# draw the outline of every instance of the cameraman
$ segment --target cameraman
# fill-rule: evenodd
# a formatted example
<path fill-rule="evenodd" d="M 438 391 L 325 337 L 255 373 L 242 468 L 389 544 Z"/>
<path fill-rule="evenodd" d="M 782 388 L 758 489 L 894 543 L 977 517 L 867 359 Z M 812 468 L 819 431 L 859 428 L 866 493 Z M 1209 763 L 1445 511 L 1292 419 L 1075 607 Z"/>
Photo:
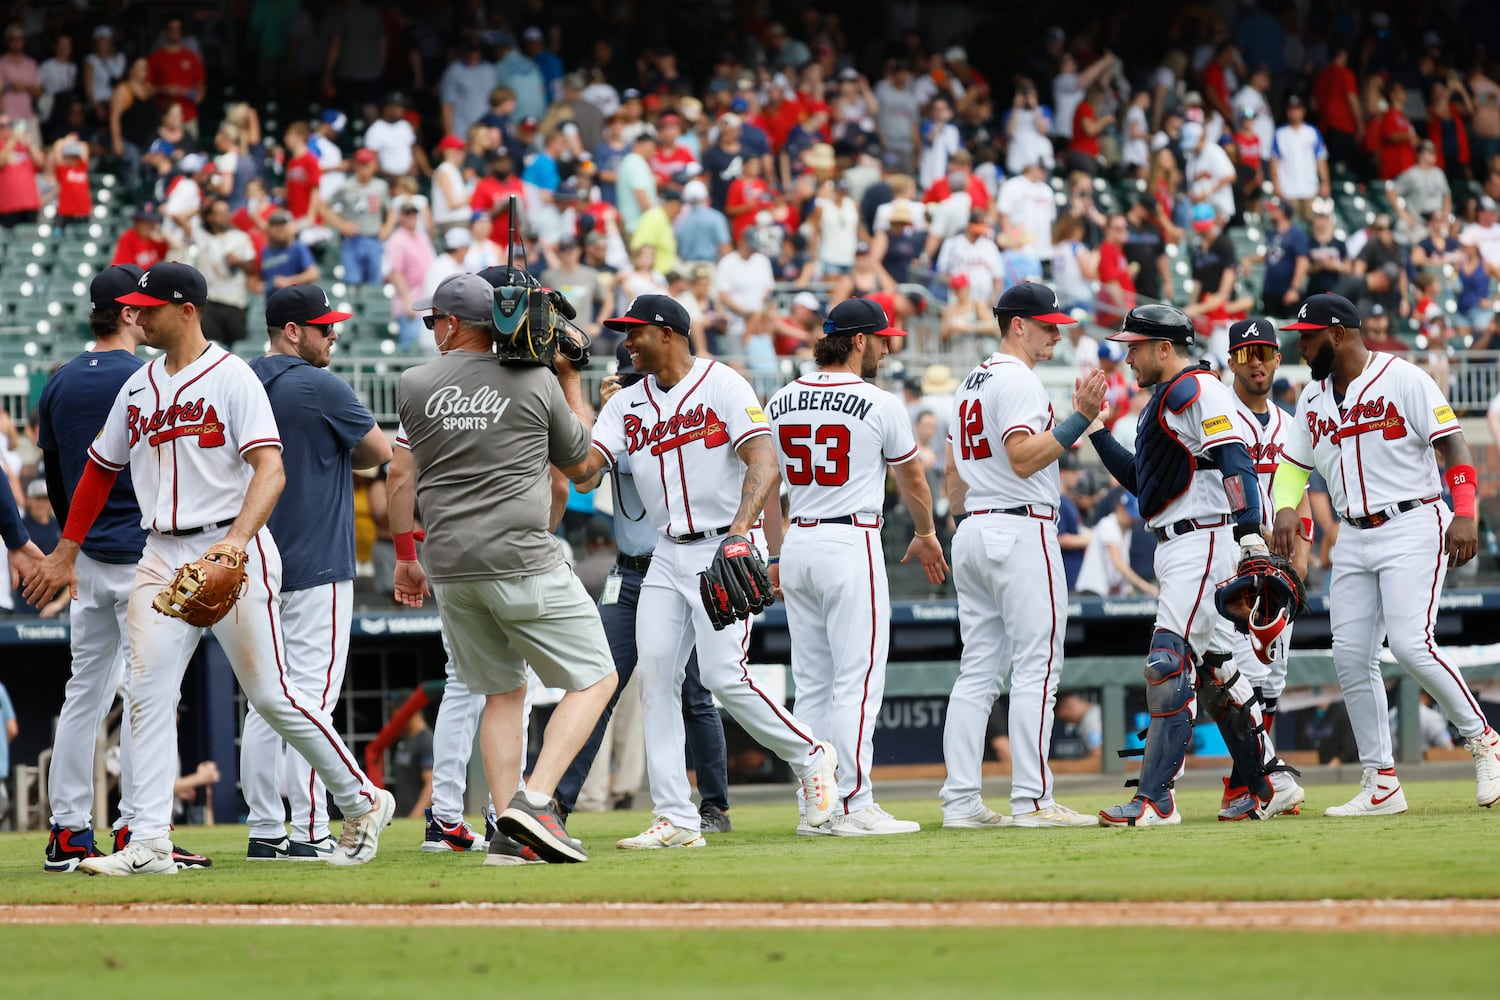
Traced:
<path fill-rule="evenodd" d="M 473 691 L 487 696 L 480 738 L 486 778 L 495 804 L 510 802 L 498 822 L 505 835 L 493 838 L 485 864 L 525 863 L 524 844 L 549 862 L 586 861 L 582 845 L 567 835 L 552 800 L 557 781 L 583 745 L 617 685 L 614 666 L 597 609 L 568 564 L 561 544 L 548 530 L 551 489 L 549 461 L 571 477 L 583 478 L 589 456 L 589 430 L 579 415 L 589 416 L 577 370 L 559 354 L 556 375 L 540 364 L 500 364 L 495 357 L 494 290 L 482 276 L 462 273 L 445 278 L 429 301 L 414 303 L 415 310 L 427 310 L 440 357 L 403 373 L 397 402 L 402 426 L 390 474 L 390 522 L 397 549 L 396 599 L 417 608 L 434 589 L 459 678 Z M 535 768 L 521 792 L 523 706 L 528 662 L 547 686 L 567 691 L 552 714 Z M 415 560 L 413 498 L 420 499 L 426 533 L 426 568 Z"/>

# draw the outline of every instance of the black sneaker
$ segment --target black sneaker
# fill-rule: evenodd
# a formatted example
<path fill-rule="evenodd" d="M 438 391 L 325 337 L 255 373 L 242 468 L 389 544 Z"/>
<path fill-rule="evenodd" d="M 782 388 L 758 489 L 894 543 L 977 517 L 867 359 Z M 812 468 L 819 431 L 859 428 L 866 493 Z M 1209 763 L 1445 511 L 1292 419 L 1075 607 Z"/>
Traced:
<path fill-rule="evenodd" d="M 338 842 L 330 836 L 326 836 L 319 841 L 290 841 L 288 851 L 290 861 L 328 861 L 333 854 Z"/>
<path fill-rule="evenodd" d="M 489 841 L 483 866 L 507 866 L 544 863 L 542 858 L 535 851 L 503 833 L 497 830 Z"/>
<path fill-rule="evenodd" d="M 552 863 L 573 863 L 586 861 L 588 856 L 581 843 L 568 835 L 552 801 L 541 807 L 535 807 L 530 804 L 524 792 L 517 792 L 498 820 L 499 830 L 532 849 L 545 861 Z"/>
<path fill-rule="evenodd" d="M 707 834 L 732 832 L 733 828 L 729 815 L 718 807 L 710 804 L 705 804 L 700 808 L 701 832 Z"/>
<path fill-rule="evenodd" d="M 246 857 L 248 861 L 284 861 L 291 860 L 290 853 L 290 839 L 284 836 L 279 838 L 262 838 L 250 837 L 248 843 Z"/>
<path fill-rule="evenodd" d="M 74 872 L 86 858 L 101 856 L 94 843 L 93 829 L 74 830 L 52 824 L 45 854 L 44 871 L 51 873 Z"/>
<path fill-rule="evenodd" d="M 212 861 L 205 856 L 199 855 L 186 850 L 173 843 L 172 848 L 172 858 L 178 870 L 191 869 L 206 869 L 212 867 Z M 128 826 L 123 826 L 115 831 L 114 842 L 114 851 L 118 852 L 130 843 L 132 834 Z"/>

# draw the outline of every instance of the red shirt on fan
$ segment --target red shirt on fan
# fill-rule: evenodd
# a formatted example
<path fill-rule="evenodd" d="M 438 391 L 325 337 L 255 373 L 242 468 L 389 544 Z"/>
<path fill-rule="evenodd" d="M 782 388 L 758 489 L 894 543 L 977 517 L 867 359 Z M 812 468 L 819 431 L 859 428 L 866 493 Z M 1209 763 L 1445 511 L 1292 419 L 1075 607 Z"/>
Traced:
<path fill-rule="evenodd" d="M 776 105 L 768 105 L 762 110 L 765 123 L 764 128 L 772 144 L 773 151 L 779 153 L 784 147 L 790 132 L 802 119 L 804 110 L 801 102 L 793 98 L 788 98 Z"/>
<path fill-rule="evenodd" d="M 1073 135 L 1070 148 L 1074 151 L 1089 157 L 1097 157 L 1101 151 L 1097 135 L 1089 135 L 1083 126 L 1083 122 L 1092 120 L 1096 117 L 1096 113 L 1090 102 L 1083 100 L 1078 106 L 1074 114 Z"/>
<path fill-rule="evenodd" d="M 197 96 L 162 96 L 158 98 L 158 106 L 164 109 L 174 103 L 181 106 L 184 122 L 198 119 L 198 102 L 203 96 L 205 81 L 205 73 L 202 61 L 192 50 L 184 47 L 169 49 L 164 47 L 152 52 L 148 58 L 148 79 L 154 87 L 176 86 L 191 89 Z"/>
<path fill-rule="evenodd" d="M 524 185 L 518 176 L 513 175 L 503 181 L 491 176 L 484 177 L 479 180 L 471 197 L 471 210 L 492 213 L 498 205 L 505 201 L 510 195 L 514 195 L 519 199 L 524 199 Z"/>
<path fill-rule="evenodd" d="M 76 157 L 69 157 L 55 169 L 58 184 L 57 211 L 60 218 L 72 220 L 86 219 L 90 216 L 92 209 L 91 187 L 86 160 Z"/>
<path fill-rule="evenodd" d="M 1376 144 L 1375 149 L 1378 159 L 1378 176 L 1384 180 L 1392 180 L 1409 167 L 1415 165 L 1417 158 L 1415 132 L 1409 119 L 1399 108 L 1391 107 L 1371 123 L 1370 131 L 1374 134 Z M 1412 141 L 1392 141 L 1395 136 L 1412 134 Z"/>
<path fill-rule="evenodd" d="M 124 231 L 118 241 L 110 263 L 113 265 L 131 263 L 145 269 L 165 259 L 168 249 L 168 244 L 164 238 L 151 239 L 143 236 L 133 227 Z"/>
<path fill-rule="evenodd" d="M 310 206 L 312 193 L 318 188 L 321 177 L 321 168 L 317 157 L 308 149 L 287 164 L 285 175 L 286 199 L 288 209 L 294 219 L 301 219 L 307 216 Z"/>
<path fill-rule="evenodd" d="M 1100 245 L 1098 275 L 1101 286 L 1119 285 L 1119 292 L 1112 288 L 1101 287 L 1099 294 L 1101 302 L 1116 306 L 1122 315 L 1136 305 L 1136 290 L 1129 264 L 1121 246 L 1106 240 Z M 1111 327 L 1122 321 L 1120 316 L 1101 308 L 1098 312 L 1097 321 L 1102 326 Z"/>
<path fill-rule="evenodd" d="M 1319 111 L 1319 124 L 1326 130 L 1333 130 L 1348 135 L 1354 135 L 1359 129 L 1349 95 L 1359 92 L 1356 75 L 1346 66 L 1330 64 L 1318 74 L 1313 83 L 1311 96 Z"/>
<path fill-rule="evenodd" d="M 991 198 L 988 188 L 977 176 L 971 173 L 966 184 L 966 190 L 970 197 L 973 210 L 988 211 L 991 203 Z M 946 200 L 953 194 L 948 177 L 944 176 L 933 183 L 923 195 L 922 200 L 924 204 L 940 203 Z"/>
<path fill-rule="evenodd" d="M 657 154 L 652 158 L 649 165 L 659 185 L 676 185 L 675 176 L 688 166 L 697 162 L 690 149 L 682 145 L 675 145 L 669 148 L 659 146 Z"/>
<path fill-rule="evenodd" d="M 764 178 L 741 177 L 732 182 L 726 196 L 726 214 L 730 216 L 730 223 L 734 242 L 738 243 L 741 234 L 755 224 L 755 218 L 761 208 L 771 208 L 770 188 Z M 728 211 L 743 206 L 752 206 L 749 210 L 737 215 Z"/>

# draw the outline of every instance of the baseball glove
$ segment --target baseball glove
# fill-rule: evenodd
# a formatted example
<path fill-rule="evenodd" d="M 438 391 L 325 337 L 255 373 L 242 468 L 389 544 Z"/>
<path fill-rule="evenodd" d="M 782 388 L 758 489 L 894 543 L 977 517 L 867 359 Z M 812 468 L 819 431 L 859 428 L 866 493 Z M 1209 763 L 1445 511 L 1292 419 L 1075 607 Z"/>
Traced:
<path fill-rule="evenodd" d="M 700 595 L 715 630 L 722 630 L 734 622 L 744 620 L 774 604 L 773 588 L 766 568 L 755 546 L 743 536 L 731 535 L 723 541 L 708 568 L 700 574 Z"/>
<path fill-rule="evenodd" d="M 170 584 L 153 599 L 153 607 L 157 612 L 183 620 L 195 627 L 210 627 L 224 618 L 243 594 L 247 586 L 246 552 L 228 543 L 219 543 L 210 547 L 200 559 L 180 567 Z"/>

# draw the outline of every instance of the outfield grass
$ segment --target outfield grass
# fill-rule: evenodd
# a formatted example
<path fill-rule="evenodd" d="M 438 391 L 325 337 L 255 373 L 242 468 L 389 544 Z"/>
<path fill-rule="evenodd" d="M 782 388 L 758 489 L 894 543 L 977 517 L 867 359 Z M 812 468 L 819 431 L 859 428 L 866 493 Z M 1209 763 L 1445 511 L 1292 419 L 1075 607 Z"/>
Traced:
<path fill-rule="evenodd" d="M 0 903 L 207 902 L 678 901 L 686 900 L 867 901 L 1014 900 L 1424 898 L 1500 896 L 1500 868 L 1494 862 L 1500 812 L 1476 809 L 1471 782 L 1405 784 L 1412 811 L 1404 816 L 1351 820 L 1323 819 L 1321 809 L 1346 799 L 1353 786 L 1313 786 L 1303 815 L 1258 823 L 1218 824 L 1216 792 L 1185 792 L 1180 801 L 1186 820 L 1181 827 L 1140 830 L 1037 830 L 941 831 L 939 807 L 933 801 L 891 802 L 892 812 L 924 823 L 922 834 L 887 838 L 794 837 L 795 813 L 790 805 L 734 808 L 735 833 L 711 838 L 708 849 L 641 852 L 615 851 L 614 840 L 637 833 L 651 821 L 644 812 L 576 815 L 569 826 L 592 852 L 585 865 L 483 868 L 477 855 L 424 855 L 417 850 L 422 834 L 419 822 L 402 819 L 384 833 L 379 858 L 361 868 L 245 862 L 245 827 L 183 828 L 175 836 L 179 843 L 215 858 L 214 869 L 161 878 L 102 879 L 42 873 L 43 834 L 0 835 Z M 1094 810 L 1123 799 L 1123 793 L 1065 798 L 1075 809 Z"/>
<path fill-rule="evenodd" d="M 0 927 L 6 995 L 20 997 L 98 995 L 193 1000 L 218 996 L 254 998 L 431 997 L 450 987 L 479 989 L 470 996 L 695 998 L 992 996 L 1097 997 L 1100 993 L 1168 997 L 1485 996 L 1493 986 L 1493 939 L 1193 931 L 1071 929 L 806 931 L 593 931 L 514 929 L 143 928 L 113 927 Z"/>

